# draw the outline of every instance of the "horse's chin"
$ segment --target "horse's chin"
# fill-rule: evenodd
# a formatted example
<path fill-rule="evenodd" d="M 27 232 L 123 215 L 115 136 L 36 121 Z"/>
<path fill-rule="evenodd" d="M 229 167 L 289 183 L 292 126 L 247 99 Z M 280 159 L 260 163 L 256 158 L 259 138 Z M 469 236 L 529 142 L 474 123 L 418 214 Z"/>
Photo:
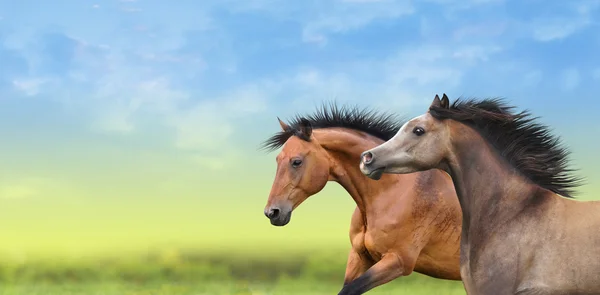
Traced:
<path fill-rule="evenodd" d="M 420 171 L 429 170 L 427 169 L 419 169 L 415 167 L 411 166 L 394 166 L 392 167 L 388 167 L 385 172 L 385 173 L 392 174 L 406 174 L 415 173 Z"/>
<path fill-rule="evenodd" d="M 366 174 L 366 176 L 374 180 L 380 180 L 383 175 L 386 169 L 385 167 L 380 167 L 382 168 L 379 168 L 372 170 Z"/>
<path fill-rule="evenodd" d="M 274 219 L 270 219 L 270 222 L 273 226 L 282 227 L 288 224 L 291 220 L 291 212 L 289 212 L 289 213 L 285 215 Z"/>

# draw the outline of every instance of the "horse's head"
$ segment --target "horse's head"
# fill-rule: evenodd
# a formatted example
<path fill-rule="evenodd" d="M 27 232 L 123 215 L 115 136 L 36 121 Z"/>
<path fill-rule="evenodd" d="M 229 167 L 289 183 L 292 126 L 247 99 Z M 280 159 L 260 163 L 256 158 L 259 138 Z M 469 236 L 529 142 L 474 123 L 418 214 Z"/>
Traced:
<path fill-rule="evenodd" d="M 450 134 L 445 121 L 437 119 L 431 112 L 435 109 L 449 109 L 449 100 L 445 93 L 441 99 L 436 95 L 430 107 L 430 111 L 409 121 L 402 126 L 395 136 L 386 142 L 376 147 L 362 153 L 361 157 L 360 166 L 362 173 L 373 179 L 379 179 L 383 173 L 401 174 L 412 173 L 441 167 L 442 161 L 449 151 L 451 147 L 450 142 Z"/>
<path fill-rule="evenodd" d="M 281 151 L 276 157 L 277 165 L 276 174 L 264 212 L 274 226 L 283 226 L 290 222 L 292 211 L 306 199 L 322 190 L 329 179 L 330 171 L 330 158 L 326 151 L 313 136 L 310 122 L 303 118 L 297 126 L 290 126 L 279 120 L 283 132 L 279 134 L 287 139 Z"/>

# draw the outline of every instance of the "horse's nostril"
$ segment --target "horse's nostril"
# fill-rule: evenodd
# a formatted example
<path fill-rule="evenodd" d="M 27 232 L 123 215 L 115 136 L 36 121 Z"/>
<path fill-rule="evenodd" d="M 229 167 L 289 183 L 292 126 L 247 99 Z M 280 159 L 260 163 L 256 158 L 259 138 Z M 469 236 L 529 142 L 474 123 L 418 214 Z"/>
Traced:
<path fill-rule="evenodd" d="M 280 210 L 275 208 L 276 209 L 272 209 L 270 218 L 277 218 L 279 216 L 280 212 Z"/>
<path fill-rule="evenodd" d="M 273 219 L 278 217 L 280 212 L 280 210 L 276 208 L 273 208 L 265 212 L 266 217 L 270 218 L 268 219 Z"/>
<path fill-rule="evenodd" d="M 372 162 L 373 158 L 373 157 L 372 153 L 367 151 L 363 153 L 363 162 L 364 164 L 368 164 Z"/>

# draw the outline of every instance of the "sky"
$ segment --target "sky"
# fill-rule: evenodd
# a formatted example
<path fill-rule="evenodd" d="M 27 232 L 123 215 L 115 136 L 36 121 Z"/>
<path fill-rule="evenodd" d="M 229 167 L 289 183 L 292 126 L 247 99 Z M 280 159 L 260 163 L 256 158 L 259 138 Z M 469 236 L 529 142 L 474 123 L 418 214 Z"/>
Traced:
<path fill-rule="evenodd" d="M 504 97 L 519 108 L 527 108 L 557 132 L 573 152 L 575 163 L 590 183 L 582 189 L 583 198 L 600 198 L 598 158 L 595 152 L 599 134 L 597 95 L 600 89 L 600 32 L 598 24 L 600 1 L 500 0 L 333 0 L 311 1 L 226 0 L 217 1 L 95 0 L 18 1 L 0 0 L 0 161 L 0 233 L 14 251 L 42 240 L 59 249 L 75 249 L 87 240 L 90 247 L 133 236 L 141 244 L 165 240 L 207 243 L 207 234 L 216 246 L 223 238 L 234 239 L 240 222 L 266 234 L 276 234 L 262 214 L 275 171 L 275 155 L 256 150 L 259 143 L 279 128 L 275 117 L 288 118 L 294 114 L 311 111 L 323 101 L 357 104 L 414 116 L 424 113 L 435 94 L 447 93 L 451 99 L 461 96 Z M 331 188 L 337 197 L 310 204 L 291 230 L 310 232 L 309 209 L 329 219 L 332 209 L 343 218 L 328 223 L 345 237 L 352 204 L 341 189 Z M 276 231 L 279 238 L 294 236 L 283 230 Z"/>

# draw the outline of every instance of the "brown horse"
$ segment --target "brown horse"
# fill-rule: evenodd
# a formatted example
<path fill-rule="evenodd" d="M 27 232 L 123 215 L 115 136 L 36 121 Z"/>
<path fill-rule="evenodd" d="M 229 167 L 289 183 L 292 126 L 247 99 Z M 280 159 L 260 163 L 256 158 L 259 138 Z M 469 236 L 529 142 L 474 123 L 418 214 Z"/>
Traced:
<path fill-rule="evenodd" d="M 468 294 L 600 294 L 600 201 L 582 202 L 571 199 L 574 188 L 581 184 L 580 178 L 572 175 L 573 170 L 568 168 L 568 150 L 562 146 L 558 138 L 551 135 L 546 126 L 537 123 L 528 111 L 516 113 L 503 100 L 495 99 L 457 101 L 451 106 L 445 93 L 441 100 L 436 96 L 427 113 L 408 121 L 392 139 L 363 153 L 360 166 L 363 173 L 378 179 L 382 173 L 404 174 L 436 168 L 447 171 L 453 179 L 463 214 L 461 245 L 461 275 Z"/>
<path fill-rule="evenodd" d="M 325 107 L 306 118 L 298 117 L 289 125 L 279 120 L 282 130 L 265 142 L 264 147 L 273 150 L 283 145 L 282 151 L 278 154 L 276 176 L 264 212 L 274 226 L 285 226 L 290 220 L 292 211 L 308 198 L 322 190 L 328 181 L 335 181 L 345 188 L 357 205 L 351 220 L 350 239 L 352 246 L 348 258 L 343 287 L 339 294 L 362 294 L 375 287 L 386 283 L 398 277 L 411 274 L 413 270 L 436 278 L 460 280 L 459 247 L 461 214 L 455 191 L 449 176 L 441 171 L 435 170 L 406 175 L 387 175 L 378 182 L 363 176 L 358 167 L 361 152 L 382 143 L 393 136 L 400 127 L 399 122 L 389 115 L 352 108 L 338 108 L 333 104 L 329 109 Z"/>

